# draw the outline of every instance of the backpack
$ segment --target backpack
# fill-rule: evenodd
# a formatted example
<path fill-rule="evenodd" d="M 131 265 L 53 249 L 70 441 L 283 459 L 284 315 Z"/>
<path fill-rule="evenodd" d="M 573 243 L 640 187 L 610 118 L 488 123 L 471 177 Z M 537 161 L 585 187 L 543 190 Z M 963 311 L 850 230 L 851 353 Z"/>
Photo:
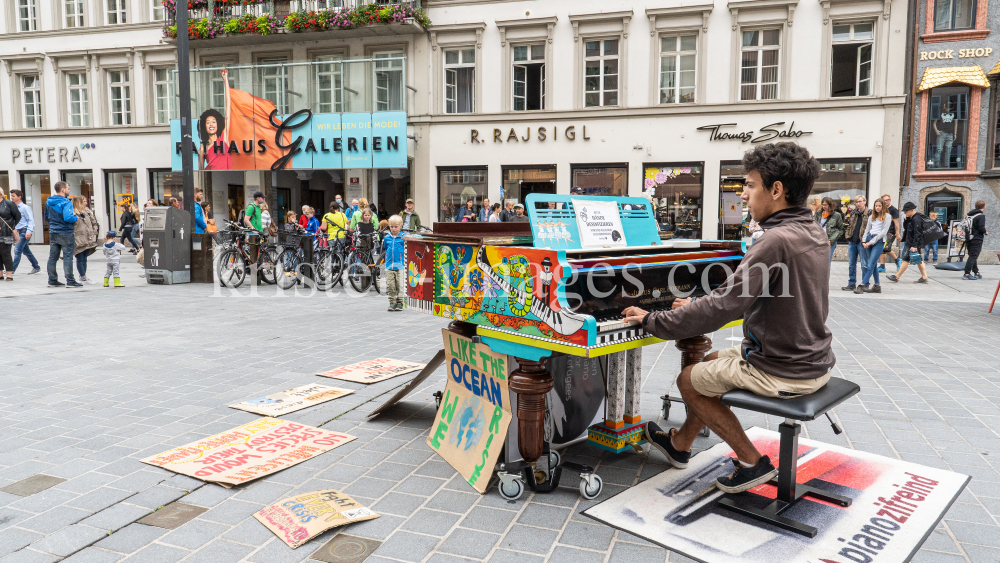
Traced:
<path fill-rule="evenodd" d="M 962 238 L 963 242 L 968 242 L 972 240 L 974 236 L 973 229 L 976 216 L 967 216 L 961 220 L 958 225 L 962 232 Z"/>
<path fill-rule="evenodd" d="M 923 228 L 922 235 L 923 244 L 926 245 L 945 237 L 946 235 L 941 225 L 938 221 L 933 221 L 927 220 L 922 223 Z"/>

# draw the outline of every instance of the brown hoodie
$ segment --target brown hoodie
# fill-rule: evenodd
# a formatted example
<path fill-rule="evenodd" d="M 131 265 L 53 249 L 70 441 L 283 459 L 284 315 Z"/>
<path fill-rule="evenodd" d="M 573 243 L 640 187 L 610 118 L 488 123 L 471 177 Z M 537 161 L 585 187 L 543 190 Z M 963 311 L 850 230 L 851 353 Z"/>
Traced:
<path fill-rule="evenodd" d="M 810 209 L 797 207 L 778 211 L 759 223 L 764 233 L 748 250 L 740 266 L 729 278 L 725 284 L 708 295 L 675 310 L 650 313 L 643 319 L 643 328 L 658 338 L 676 340 L 713 332 L 729 322 L 743 317 L 744 338 L 741 345 L 741 355 L 749 364 L 772 376 L 791 379 L 814 379 L 827 374 L 836 363 L 831 344 L 832 336 L 827 327 L 830 262 L 828 238 L 823 229 L 815 222 Z M 785 264 L 786 276 L 779 264 Z M 764 271 L 769 272 L 765 285 Z"/>

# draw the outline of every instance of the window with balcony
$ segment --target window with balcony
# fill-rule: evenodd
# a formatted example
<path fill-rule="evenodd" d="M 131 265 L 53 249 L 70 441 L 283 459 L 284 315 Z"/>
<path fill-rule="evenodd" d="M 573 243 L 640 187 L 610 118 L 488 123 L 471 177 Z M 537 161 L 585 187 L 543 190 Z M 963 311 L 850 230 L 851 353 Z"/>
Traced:
<path fill-rule="evenodd" d="M 84 9 L 83 0 L 64 0 L 65 20 L 65 25 L 67 28 L 84 27 Z"/>
<path fill-rule="evenodd" d="M 976 8 L 976 0 L 935 0 L 934 7 L 934 32 L 966 30 L 972 29 L 975 25 Z"/>
<path fill-rule="evenodd" d="M 107 4 L 107 24 L 112 25 L 123 24 L 127 23 L 127 19 L 126 8 L 127 0 L 106 0 Z"/>
<path fill-rule="evenodd" d="M 618 106 L 619 74 L 619 39 L 608 39 L 606 40 L 591 40 L 585 42 L 585 56 L 584 60 L 585 70 L 584 99 L 586 107 Z"/>
<path fill-rule="evenodd" d="M 23 126 L 27 129 L 42 128 L 41 99 L 41 87 L 38 75 L 22 75 L 21 78 L 23 109 Z"/>
<path fill-rule="evenodd" d="M 18 30 L 22 32 L 33 31 L 37 30 L 37 17 L 36 0 L 18 0 L 18 13 L 17 17 L 18 25 Z"/>
<path fill-rule="evenodd" d="M 445 113 L 471 113 L 475 111 L 475 64 L 476 48 L 446 50 L 444 54 L 445 60 L 444 66 L 445 70 Z"/>
<path fill-rule="evenodd" d="M 69 73 L 65 76 L 67 80 L 68 120 L 70 127 L 86 127 L 90 125 L 89 120 L 89 99 L 87 85 L 87 73 Z"/>
<path fill-rule="evenodd" d="M 316 103 L 316 113 L 338 113 L 343 112 L 343 65 L 340 61 L 342 57 L 338 55 L 327 55 L 314 58 L 319 64 L 313 65 Z"/>
<path fill-rule="evenodd" d="M 988 128 L 993 130 L 991 132 L 991 143 L 992 163 L 988 168 L 996 169 L 1000 168 L 1000 95 L 997 94 L 997 89 L 1000 85 L 997 81 L 994 81 L 990 90 L 991 94 L 991 103 L 992 127 Z"/>
<path fill-rule="evenodd" d="M 174 101 L 176 97 L 175 93 L 176 89 L 174 81 L 175 75 L 171 68 L 155 68 L 154 73 L 155 119 L 155 124 L 169 124 L 170 120 L 176 118 L 176 113 Z"/>
<path fill-rule="evenodd" d="M 741 60 L 741 77 L 740 100 L 773 100 L 778 98 L 779 86 L 780 38 L 781 29 L 761 29 L 759 30 L 743 30 L 742 35 Z"/>
<path fill-rule="evenodd" d="M 284 64 L 287 60 L 283 58 L 267 58 L 258 60 L 260 66 L 256 69 L 257 75 L 257 83 L 255 90 L 259 96 L 274 103 L 279 114 L 285 115 L 289 113 L 288 100 L 288 83 L 287 70 Z M 222 79 L 219 77 L 219 85 L 223 85 Z M 220 107 L 224 107 L 224 98 Z"/>
<path fill-rule="evenodd" d="M 690 103 L 696 102 L 696 80 L 697 34 L 661 36 L 660 41 L 660 71 L 659 104 Z"/>
<path fill-rule="evenodd" d="M 872 22 L 849 24 L 834 24 L 832 30 L 831 85 L 831 97 L 868 96 L 872 94 L 872 57 L 874 26 Z"/>
<path fill-rule="evenodd" d="M 532 45 L 513 46 L 513 111 L 528 111 L 545 109 L 545 43 Z"/>
<path fill-rule="evenodd" d="M 925 154 L 926 170 L 962 170 L 966 168 L 968 153 L 968 132 L 970 86 L 944 86 L 931 89 L 929 93 L 926 138 L 926 150 Z"/>
<path fill-rule="evenodd" d="M 108 70 L 109 86 L 109 103 L 110 109 L 111 125 L 116 126 L 126 126 L 132 124 L 131 113 L 131 100 L 129 70 Z"/>
<path fill-rule="evenodd" d="M 375 111 L 403 111 L 403 90 L 404 86 L 403 75 L 403 52 L 383 52 L 374 54 L 375 103 Z"/>
<path fill-rule="evenodd" d="M 163 4 L 163 0 L 151 0 L 151 17 L 152 21 L 161 21 L 165 19 L 165 14 Z"/>

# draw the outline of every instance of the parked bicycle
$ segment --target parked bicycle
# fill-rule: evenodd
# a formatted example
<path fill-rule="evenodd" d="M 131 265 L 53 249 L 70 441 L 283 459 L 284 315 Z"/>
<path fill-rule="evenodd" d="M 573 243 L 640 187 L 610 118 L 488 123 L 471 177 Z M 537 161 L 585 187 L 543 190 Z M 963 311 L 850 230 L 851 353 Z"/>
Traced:
<path fill-rule="evenodd" d="M 220 281 L 225 287 L 238 288 L 243 284 L 249 274 L 255 272 L 264 282 L 274 284 L 276 280 L 276 271 L 275 266 L 278 256 L 273 245 L 262 244 L 262 234 L 254 230 L 241 227 L 235 223 L 226 220 L 228 229 L 225 233 L 218 265 L 218 276 Z"/>

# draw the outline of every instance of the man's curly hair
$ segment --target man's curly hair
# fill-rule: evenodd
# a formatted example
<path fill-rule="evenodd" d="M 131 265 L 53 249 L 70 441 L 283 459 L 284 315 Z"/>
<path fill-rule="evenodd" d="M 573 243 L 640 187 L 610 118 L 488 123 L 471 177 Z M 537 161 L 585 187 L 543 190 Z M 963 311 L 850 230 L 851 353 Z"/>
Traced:
<path fill-rule="evenodd" d="M 776 180 L 782 182 L 787 202 L 794 206 L 800 206 L 805 203 L 820 172 L 820 164 L 805 148 L 791 142 L 773 143 L 756 146 L 753 150 L 746 152 L 742 160 L 743 169 L 747 172 L 758 171 L 765 187 L 770 188 Z"/>

